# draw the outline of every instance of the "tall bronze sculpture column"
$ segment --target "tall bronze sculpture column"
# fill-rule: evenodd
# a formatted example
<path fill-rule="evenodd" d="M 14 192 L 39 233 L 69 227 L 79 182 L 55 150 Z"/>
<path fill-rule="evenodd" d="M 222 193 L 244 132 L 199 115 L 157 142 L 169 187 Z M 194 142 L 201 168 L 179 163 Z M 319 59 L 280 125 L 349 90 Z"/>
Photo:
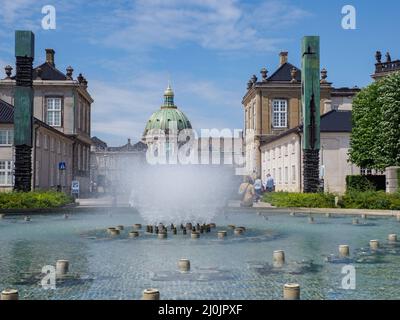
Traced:
<path fill-rule="evenodd" d="M 307 193 L 317 192 L 319 185 L 319 161 L 320 139 L 320 81 L 319 77 L 320 71 L 320 57 L 319 36 L 305 36 L 302 41 L 302 106 L 303 128 L 303 139 L 302 143 L 303 147 L 303 191 Z"/>
<path fill-rule="evenodd" d="M 14 191 L 31 191 L 32 171 L 32 142 L 33 120 L 33 73 L 34 45 L 34 34 L 30 31 L 15 31 L 15 38 L 16 74 L 16 85 L 14 95 L 14 103 L 15 107 L 14 114 L 14 142 L 15 150 Z"/>

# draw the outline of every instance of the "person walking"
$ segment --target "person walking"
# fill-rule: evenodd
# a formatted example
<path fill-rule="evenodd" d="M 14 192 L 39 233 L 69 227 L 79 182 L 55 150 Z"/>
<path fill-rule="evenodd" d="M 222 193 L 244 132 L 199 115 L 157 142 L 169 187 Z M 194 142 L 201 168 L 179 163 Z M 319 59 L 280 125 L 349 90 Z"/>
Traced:
<path fill-rule="evenodd" d="M 255 179 L 254 186 L 253 184 L 255 191 L 255 198 L 257 202 L 261 199 L 263 192 L 263 186 L 262 181 L 260 177 L 258 177 Z"/>
<path fill-rule="evenodd" d="M 275 185 L 273 177 L 268 173 L 267 176 L 266 185 L 265 183 L 265 188 L 267 192 L 273 192 L 275 189 Z"/>

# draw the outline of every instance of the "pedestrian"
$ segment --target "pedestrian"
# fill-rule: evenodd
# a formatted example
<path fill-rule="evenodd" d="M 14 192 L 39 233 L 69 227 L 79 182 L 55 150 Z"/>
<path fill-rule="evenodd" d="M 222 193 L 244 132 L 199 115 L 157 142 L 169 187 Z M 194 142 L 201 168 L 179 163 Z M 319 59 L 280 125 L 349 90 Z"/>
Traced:
<path fill-rule="evenodd" d="M 273 177 L 268 173 L 267 175 L 267 179 L 265 184 L 265 188 L 267 192 L 271 192 L 275 191 L 275 185 Z"/>
<path fill-rule="evenodd" d="M 241 195 L 241 199 L 240 206 L 243 207 L 252 207 L 254 199 L 255 193 L 254 187 L 251 182 L 252 181 L 250 177 L 246 175 L 244 182 L 240 185 L 239 190 L 239 195 Z"/>
<path fill-rule="evenodd" d="M 261 199 L 263 191 L 263 186 L 261 178 L 259 176 L 255 179 L 254 183 L 255 195 L 256 202 L 257 202 Z"/>

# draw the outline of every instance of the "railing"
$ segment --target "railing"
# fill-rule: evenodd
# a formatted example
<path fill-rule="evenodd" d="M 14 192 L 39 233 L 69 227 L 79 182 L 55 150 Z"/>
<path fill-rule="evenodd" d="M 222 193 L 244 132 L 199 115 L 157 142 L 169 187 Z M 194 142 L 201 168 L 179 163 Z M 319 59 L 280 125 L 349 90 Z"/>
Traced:
<path fill-rule="evenodd" d="M 396 60 L 394 61 L 388 62 L 376 63 L 376 68 L 375 73 L 379 73 L 393 71 L 400 71 L 400 60 Z"/>

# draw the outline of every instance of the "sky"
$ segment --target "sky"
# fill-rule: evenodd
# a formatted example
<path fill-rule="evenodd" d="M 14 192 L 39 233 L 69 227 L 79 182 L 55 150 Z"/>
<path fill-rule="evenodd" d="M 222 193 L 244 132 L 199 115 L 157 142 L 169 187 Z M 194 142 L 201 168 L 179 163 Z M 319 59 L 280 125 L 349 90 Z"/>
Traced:
<path fill-rule="evenodd" d="M 289 61 L 300 68 L 300 46 L 302 37 L 306 35 L 319 35 L 321 39 L 321 67 L 328 69 L 328 79 L 336 87 L 367 86 L 371 81 L 370 75 L 374 72 L 375 51 L 390 52 L 393 59 L 400 58 L 400 43 L 398 39 L 400 1 L 388 0 L 384 2 L 364 0 L 331 1 L 311 0 L 300 1 L 288 0 L 250 0 L 246 1 L 230 0 L 130 0 L 98 1 L 70 0 L 66 1 L 36 0 L 0 0 L 0 76 L 5 78 L 4 65 L 15 65 L 14 50 L 14 30 L 32 30 L 36 36 L 35 66 L 45 62 L 45 48 L 52 48 L 56 51 L 55 66 L 63 72 L 70 64 L 74 69 L 75 78 L 80 72 L 89 80 L 88 89 L 95 101 L 92 107 L 92 136 L 96 136 L 113 146 L 124 145 L 129 137 L 136 142 L 141 138 L 147 119 L 162 105 L 164 91 L 170 79 L 175 95 L 175 104 L 188 116 L 194 128 L 240 129 L 243 125 L 243 108 L 241 102 L 246 90 L 247 81 L 254 73 L 259 78 L 261 68 L 266 67 L 270 74 L 278 68 L 280 51 L 289 51 Z M 356 10 L 356 30 L 346 30 L 342 28 L 342 8 L 346 5 L 352 5 Z M 52 5 L 56 10 L 56 29 L 44 30 L 41 22 L 44 16 L 41 8 L 46 5 Z"/>

